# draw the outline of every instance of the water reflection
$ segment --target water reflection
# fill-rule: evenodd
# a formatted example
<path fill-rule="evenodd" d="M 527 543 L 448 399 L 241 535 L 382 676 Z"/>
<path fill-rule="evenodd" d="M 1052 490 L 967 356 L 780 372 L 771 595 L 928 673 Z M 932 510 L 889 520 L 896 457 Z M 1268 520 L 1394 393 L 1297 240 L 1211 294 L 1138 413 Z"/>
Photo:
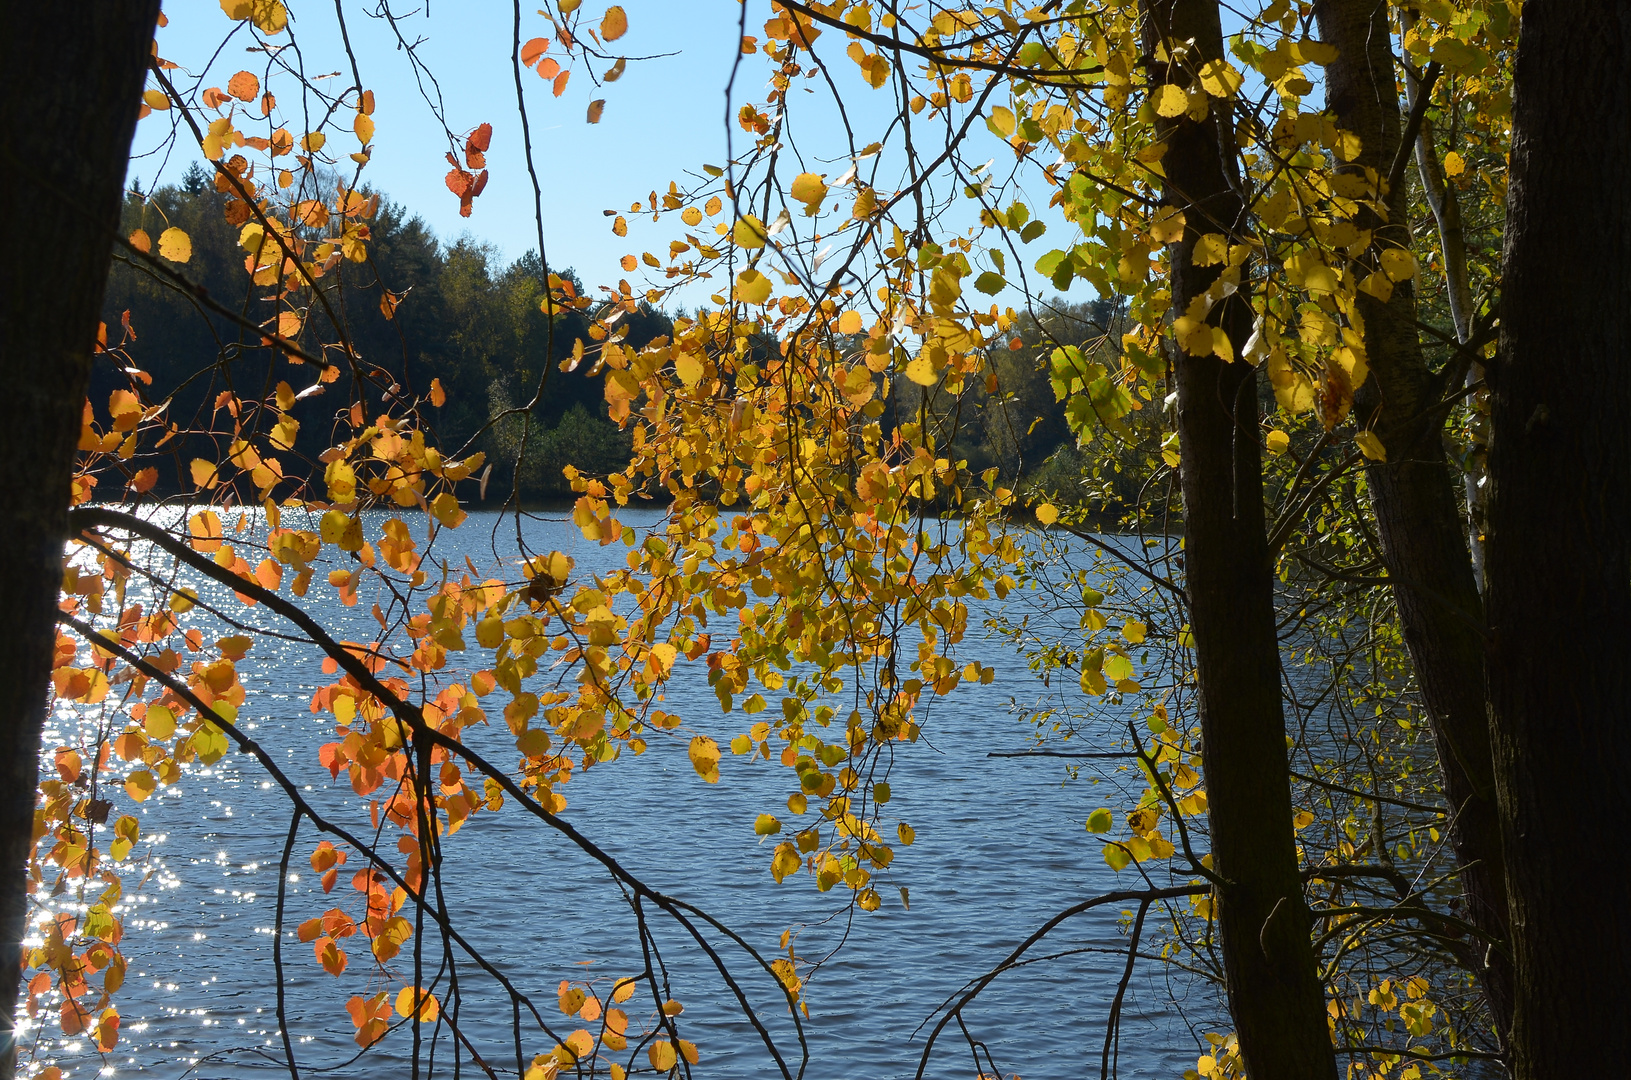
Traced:
<path fill-rule="evenodd" d="M 1119 884 L 1081 824 L 1096 807 L 1117 804 L 1113 766 L 1100 783 L 1069 782 L 1057 760 L 986 756 L 1025 747 L 1030 730 L 1015 714 L 1042 689 L 1004 642 L 970 646 L 999 674 L 989 687 L 968 682 L 929 711 L 924 741 L 895 755 L 891 809 L 915 825 L 918 840 L 898 850 L 890 880 L 910 888 L 910 909 L 881 887 L 886 906 L 872 916 L 850 910 L 837 893 L 817 894 L 801 874 L 777 887 L 769 876 L 769 850 L 752 835 L 754 817 L 784 804 L 787 772 L 726 755 L 717 786 L 698 780 L 679 740 L 581 775 L 569 785 L 566 818 L 653 886 L 697 904 L 770 956 L 791 927 L 799 956 L 817 958 L 845 945 L 808 984 L 811 1079 L 913 1076 L 924 1018 L 1059 909 Z M 69 1078 L 138 1070 L 161 1076 L 223 1077 L 288 1071 L 276 1023 L 272 954 L 278 869 L 291 809 L 252 758 L 232 753 L 129 809 L 142 823 L 123 902 L 130 973 L 117 1001 L 123 1020 L 118 1050 L 103 1060 L 85 1037 L 63 1038 L 51 1021 L 34 1030 L 36 1061 L 55 1061 Z M 528 818 L 505 812 L 478 815 L 447 843 L 447 904 L 459 927 L 563 1031 L 571 1029 L 554 1005 L 559 980 L 627 976 L 641 967 L 631 912 L 602 870 Z M 1057 958 L 1004 976 L 966 1016 L 1002 1071 L 1037 1080 L 1096 1071 L 1105 1013 L 1124 959 L 1114 912 L 1069 923 L 1046 950 Z M 268 749 L 320 810 L 348 823 L 367 820 L 367 803 L 317 764 L 315 747 L 333 738 L 333 724 L 308 708 L 313 691 L 331 681 L 315 648 L 261 638 L 238 668 L 248 696 L 238 722 Z M 356 896 L 324 893 L 305 859 L 318 837 L 307 825 L 289 871 L 284 947 L 288 1015 L 297 1059 L 305 1066 L 333 1067 L 357 1054 L 345 1003 L 358 981 L 327 976 L 293 934 L 297 924 Z M 662 926 L 664 956 L 702 1057 L 700 1077 L 769 1076 L 775 1068 L 700 951 L 672 926 Z M 1193 1043 L 1170 1021 L 1167 973 L 1153 964 L 1134 981 L 1123 1019 L 1122 1075 L 1176 1075 L 1194 1063 Z M 515 1075 L 509 1002 L 467 963 L 461 967 L 462 1027 L 495 1070 Z M 663 705 L 724 743 L 743 726 L 739 717 L 723 717 L 701 671 L 681 668 Z M 534 520 L 525 526 L 532 549 L 567 551 L 583 572 L 621 566 L 622 547 L 587 543 L 571 522 Z M 439 557 L 493 573 L 493 522 L 479 517 L 437 541 Z M 315 614 L 340 637 L 368 641 L 376 629 L 368 595 L 348 609 L 314 587 Z M 346 1076 L 405 1075 L 411 1041 L 404 1030 L 336 1072 Z M 783 1046 L 796 1048 L 786 1010 L 757 972 L 753 996 Z M 98 718 L 66 708 L 53 718 L 46 746 L 77 742 L 77 728 Z M 929 1075 L 967 1077 L 974 1071 L 965 1049 L 945 1042 Z M 469 736 L 480 747 L 487 737 L 501 761 L 511 750 L 503 729 Z M 553 1046 L 529 1021 L 526 1058 Z M 427 970 L 441 962 L 429 932 Z"/>

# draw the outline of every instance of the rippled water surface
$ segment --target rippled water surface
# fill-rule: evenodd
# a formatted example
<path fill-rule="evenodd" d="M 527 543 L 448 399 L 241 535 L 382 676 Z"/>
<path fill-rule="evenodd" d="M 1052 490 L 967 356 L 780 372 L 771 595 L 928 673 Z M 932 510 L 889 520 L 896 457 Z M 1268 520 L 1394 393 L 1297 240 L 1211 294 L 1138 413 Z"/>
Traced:
<path fill-rule="evenodd" d="M 726 755 L 717 786 L 701 782 L 685 757 L 685 736 L 573 777 L 565 818 L 651 885 L 700 906 L 769 957 L 791 927 L 800 958 L 816 958 L 844 944 L 808 984 L 810 1079 L 911 1077 L 923 1049 L 923 1020 L 1056 912 L 1099 892 L 1137 884 L 1110 872 L 1082 823 L 1097 806 L 1116 805 L 1113 770 L 1101 784 L 1069 779 L 1059 759 L 987 756 L 1026 747 L 1031 728 L 1015 707 L 1036 701 L 1043 688 L 1005 643 L 975 633 L 963 652 L 997 668 L 992 685 L 965 684 L 928 710 L 923 740 L 896 752 L 889 809 L 916 827 L 917 842 L 897 848 L 878 913 L 849 912 L 839 890 L 821 895 L 803 874 L 776 886 L 751 826 L 757 813 L 783 811 L 791 771 Z M 63 1039 L 51 1023 L 34 1032 L 37 1061 L 57 1061 L 71 1078 L 141 1072 L 168 1078 L 288 1074 L 276 1028 L 272 941 L 279 866 L 291 809 L 254 759 L 233 753 L 137 806 L 143 837 L 127 880 L 124 945 L 131 972 L 117 1001 L 124 1020 L 118 1049 L 104 1060 L 85 1039 Z M 507 809 L 478 817 L 448 842 L 448 906 L 469 940 L 534 1001 L 559 1035 L 572 1030 L 555 1003 L 559 980 L 631 975 L 642 967 L 629 906 L 604 871 L 534 820 Z M 1106 1011 L 1125 960 L 1117 908 L 1066 923 L 1038 952 L 1056 958 L 1008 973 L 965 1016 L 1001 1073 L 1033 1080 L 1098 1075 Z M 310 712 L 311 692 L 330 681 L 312 647 L 262 638 L 238 667 L 249 696 L 239 723 L 271 750 L 322 811 L 365 825 L 367 804 L 316 764 L 316 746 L 333 738 L 333 722 Z M 343 1002 L 360 988 L 362 938 L 351 939 L 354 970 L 338 981 L 323 973 L 292 928 L 340 902 L 356 906 L 346 881 L 325 897 L 306 859 L 319 836 L 306 824 L 290 866 L 284 948 L 287 1009 L 301 1075 L 326 1075 L 357 1052 Z M 704 1077 L 771 1077 L 779 1072 L 710 966 L 677 926 L 658 920 L 657 930 Z M 1120 1057 L 1121 1076 L 1175 1076 L 1195 1064 L 1194 1042 L 1170 1011 L 1169 994 L 1199 993 L 1144 964 L 1131 984 Z M 463 1028 L 495 1071 L 516 1075 L 509 1001 L 467 962 L 460 965 Z M 664 705 L 725 743 L 748 725 L 738 713 L 723 717 L 701 671 L 681 667 Z M 567 550 L 582 571 L 621 565 L 623 547 L 590 545 L 568 521 L 537 520 L 526 524 L 532 548 Z M 768 978 L 713 934 L 785 1053 L 798 1055 L 791 1020 Z M 437 556 L 493 571 L 491 518 L 477 518 L 437 540 Z M 405 1029 L 337 1071 L 344 1076 L 408 1076 L 412 1038 Z M 341 637 L 372 639 L 372 596 L 344 609 L 320 583 L 311 590 L 317 615 Z M 928 1076 L 971 1077 L 976 1070 L 967 1044 L 953 1028 L 937 1047 Z M 521 1027 L 527 1060 L 554 1045 L 527 1015 Z M 70 740 L 84 717 L 61 713 L 46 745 Z M 437 1075 L 452 1074 L 452 1048 L 444 1039 L 437 1047 Z M 494 755 L 504 760 L 506 734 L 491 738 Z M 910 887 L 910 910 L 899 903 L 897 885 Z M 465 1054 L 462 1075 L 482 1076 Z"/>

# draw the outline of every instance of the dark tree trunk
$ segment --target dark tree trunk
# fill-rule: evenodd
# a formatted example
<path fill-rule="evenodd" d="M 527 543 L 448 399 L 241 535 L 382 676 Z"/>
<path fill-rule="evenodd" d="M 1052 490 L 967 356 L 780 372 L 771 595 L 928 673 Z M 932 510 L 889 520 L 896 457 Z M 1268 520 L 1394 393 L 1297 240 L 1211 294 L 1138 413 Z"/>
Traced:
<path fill-rule="evenodd" d="M 1368 485 L 1383 554 L 1394 589 L 1406 643 L 1432 724 L 1445 792 L 1453 814 L 1452 836 L 1470 919 L 1496 946 L 1468 942 L 1462 957 L 1480 977 L 1493 1018 L 1503 1038 L 1511 1024 L 1512 988 L 1503 861 L 1485 693 L 1482 603 L 1442 437 L 1446 411 L 1434 407 L 1442 394 L 1420 348 L 1413 282 L 1396 284 L 1388 303 L 1362 293 L 1358 300 L 1371 376 L 1356 395 L 1355 410 L 1384 443 L 1387 459 L 1368 468 Z M 1402 130 L 1387 9 L 1369 0 L 1322 0 L 1314 7 L 1322 38 L 1339 49 L 1338 59 L 1325 68 L 1327 105 L 1340 127 L 1359 135 L 1363 149 L 1344 170 L 1374 169 L 1385 178 L 1399 151 Z M 1368 254 L 1373 270 L 1380 250 L 1413 247 L 1403 181 L 1388 196 L 1389 221 L 1371 215 L 1359 225 L 1373 229 L 1376 243 Z"/>
<path fill-rule="evenodd" d="M 1247 1068 L 1254 1080 L 1312 1080 L 1337 1076 L 1295 846 L 1273 601 L 1273 577 L 1264 524 L 1255 371 L 1244 362 L 1191 356 L 1175 344 L 1170 353 L 1176 381 L 1185 523 L 1185 578 L 1198 665 L 1204 767 L 1215 869 L 1226 882 L 1217 896 L 1217 916 L 1230 1008 Z M 1221 267 L 1192 264 L 1193 243 L 1201 234 L 1239 226 L 1245 212 L 1230 175 L 1235 141 L 1221 109 L 1199 123 L 1181 117 L 1166 126 L 1167 201 L 1184 209 L 1188 226 L 1180 243 L 1171 246 L 1173 311 L 1179 315 L 1219 277 Z M 1151 0 L 1146 5 L 1150 54 L 1158 42 L 1192 41 L 1188 67 L 1223 55 L 1219 12 L 1214 0 Z M 1253 314 L 1242 292 L 1215 306 L 1208 319 L 1229 334 L 1237 357 L 1250 332 Z M 1185 82 L 1189 77 L 1176 65 L 1155 81 Z"/>
<path fill-rule="evenodd" d="M 158 0 L 114 0 L 93 4 L 9 3 L 5 19 L 5 61 L 0 78 L 0 142 L 7 205 L 18 215 L 0 269 L 0 380 L 8 402 L 0 422 L 0 501 L 6 550 L 0 562 L 0 687 L 0 899 L 0 1079 L 9 1080 L 16 1065 L 12 1023 L 20 987 L 21 947 L 28 911 L 25 867 L 32 842 L 38 758 L 51 669 L 71 475 L 125 172 L 159 5 Z"/>
<path fill-rule="evenodd" d="M 1500 353 L 1492 366 L 1491 498 L 1487 577 L 1491 637 L 1489 667 L 1496 773 L 1503 822 L 1515 968 L 1514 1071 L 1519 1080 L 1625 1075 L 1631 1056 L 1631 1000 L 1623 986 L 1631 961 L 1631 923 L 1625 917 L 1623 856 L 1631 830 L 1631 802 L 1623 791 L 1631 768 L 1631 422 L 1631 2 L 1532 0 L 1524 5 L 1514 76 L 1513 132 L 1504 256 Z"/>

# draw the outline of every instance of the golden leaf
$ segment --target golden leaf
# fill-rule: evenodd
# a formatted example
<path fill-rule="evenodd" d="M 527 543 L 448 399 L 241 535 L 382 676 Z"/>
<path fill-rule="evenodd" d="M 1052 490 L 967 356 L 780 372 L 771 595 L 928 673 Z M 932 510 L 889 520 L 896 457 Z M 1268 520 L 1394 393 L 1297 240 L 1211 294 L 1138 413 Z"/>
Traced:
<path fill-rule="evenodd" d="M 759 219 L 751 215 L 746 215 L 737 221 L 732 230 L 732 238 L 736 245 L 745 249 L 758 249 L 764 247 L 766 240 L 766 231 Z"/>
<path fill-rule="evenodd" d="M 1189 99 L 1183 88 L 1173 84 L 1164 84 L 1152 92 L 1151 97 L 1152 103 L 1160 116 L 1170 118 L 1182 115 L 1189 109 Z"/>
<path fill-rule="evenodd" d="M 744 303 L 753 304 L 763 304 L 769 299 L 771 288 L 771 279 L 750 267 L 737 276 L 735 291 L 736 299 Z"/>
<path fill-rule="evenodd" d="M 160 235 L 158 247 L 160 255 L 171 261 L 184 263 L 190 260 L 192 252 L 192 243 L 187 233 L 177 227 L 169 227 Z"/>

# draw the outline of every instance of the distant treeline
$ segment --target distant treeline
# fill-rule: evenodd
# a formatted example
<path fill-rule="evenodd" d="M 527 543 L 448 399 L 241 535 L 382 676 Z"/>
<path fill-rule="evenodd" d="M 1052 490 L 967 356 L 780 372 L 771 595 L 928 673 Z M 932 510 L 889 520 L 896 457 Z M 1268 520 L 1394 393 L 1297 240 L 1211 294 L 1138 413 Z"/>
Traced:
<path fill-rule="evenodd" d="M 493 246 L 465 237 L 446 243 L 401 205 L 384 199 L 371 220 L 367 262 L 346 262 L 324 280 L 330 303 L 358 357 L 391 373 L 395 388 L 376 392 L 424 396 L 436 377 L 447 394 L 443 407 L 425 410 L 443 453 L 483 451 L 493 466 L 486 499 L 503 500 L 515 489 L 529 502 L 569 496 L 562 470 L 568 463 L 591 475 L 617 471 L 629 460 L 630 436 L 607 419 L 602 380 L 587 363 L 572 371 L 559 370 L 580 338 L 589 346 L 592 310 L 556 313 L 553 329 L 541 309 L 544 270 L 535 251 L 503 266 Z M 1134 482 L 1114 468 L 1100 478 L 1074 442 L 1047 376 L 1045 339 L 1088 346 L 1110 334 L 1117 319 L 1113 301 L 1059 304 L 1020 325 L 1023 348 L 995 356 L 999 394 L 976 390 L 945 429 L 950 451 L 978 472 L 995 465 L 1010 485 L 1031 478 L 1065 501 L 1097 501 Z M 246 399 L 268 400 L 281 380 L 298 392 L 318 382 L 316 369 L 270 357 L 253 331 L 209 309 L 138 262 L 116 255 L 104 308 L 111 341 L 118 341 L 125 312 L 135 339 L 127 346 L 138 367 L 152 374 L 152 392 L 173 395 L 168 417 L 183 429 L 206 430 L 217 397 L 227 389 Z M 141 228 L 153 237 L 173 225 L 191 236 L 192 258 L 179 269 L 214 300 L 259 325 L 276 315 L 271 288 L 251 285 L 226 198 L 196 166 L 179 184 L 128 196 L 124 208 L 123 232 Z M 337 418 L 351 403 L 340 398 L 337 390 L 301 399 L 292 410 L 301 427 L 287 471 L 300 459 L 311 463 L 332 441 Z M 221 461 L 228 449 L 191 435 L 165 445 L 174 467 L 160 466 L 159 494 L 189 490 L 187 464 L 194 456 Z M 628 343 L 637 348 L 673 330 L 670 315 L 645 305 L 628 323 Z M 548 370 L 517 470 L 522 418 L 493 419 L 531 399 Z M 326 311 L 313 305 L 300 344 L 337 340 Z M 92 401 L 125 383 L 109 366 L 97 371 Z M 382 289 L 398 299 L 391 319 L 381 310 Z M 556 272 L 580 286 L 571 270 Z"/>

